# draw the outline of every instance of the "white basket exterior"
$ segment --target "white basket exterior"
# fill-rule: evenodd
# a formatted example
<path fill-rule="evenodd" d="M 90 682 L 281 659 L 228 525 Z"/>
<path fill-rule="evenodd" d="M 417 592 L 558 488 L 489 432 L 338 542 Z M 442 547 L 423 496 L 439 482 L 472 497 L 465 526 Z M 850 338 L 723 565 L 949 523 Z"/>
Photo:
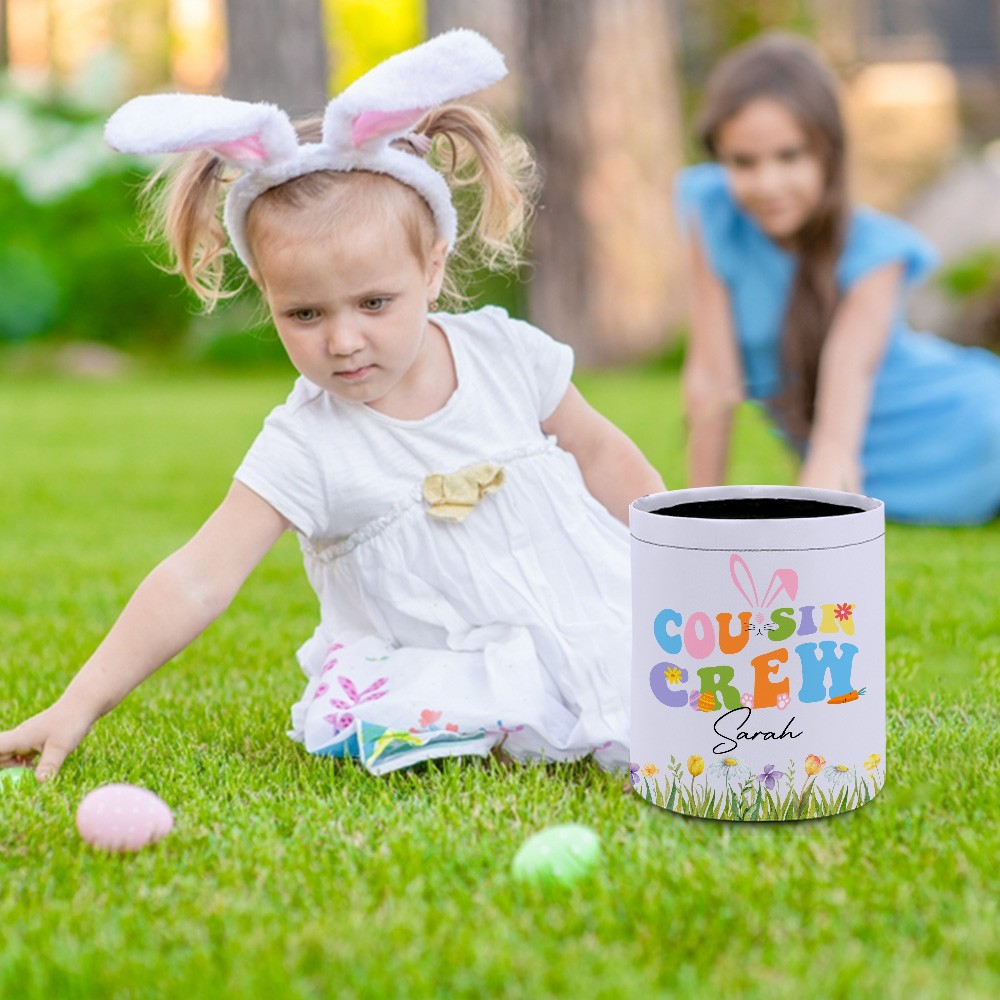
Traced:
<path fill-rule="evenodd" d="M 795 487 L 749 486 L 684 490 L 642 497 L 631 505 L 633 612 L 633 652 L 631 754 L 634 788 L 642 797 L 681 812 L 725 818 L 796 818 L 802 793 L 817 804 L 807 815 L 830 814 L 838 802 L 850 809 L 869 801 L 885 783 L 884 507 L 879 500 L 859 495 Z M 652 511 L 683 503 L 743 498 L 794 498 L 862 508 L 860 513 L 821 517 L 729 520 L 663 516 Z M 662 703 L 665 689 L 673 698 L 701 687 L 698 669 L 732 667 L 732 685 L 742 697 L 738 709 L 674 707 Z M 858 648 L 851 659 L 850 690 L 865 694 L 844 703 L 828 704 L 834 679 L 829 671 L 823 673 L 824 697 L 816 701 L 817 681 L 804 688 L 802 658 L 825 655 L 830 648 L 817 646 L 833 641 L 832 653 L 850 657 L 850 645 Z M 761 707 L 775 692 L 757 686 L 752 659 L 784 649 L 788 659 L 765 679 L 778 684 L 788 678 L 788 705 Z M 730 632 L 749 636 L 741 652 L 722 653 L 719 647 L 718 614 L 731 614 Z M 789 607 L 796 632 L 780 641 L 771 639 L 772 611 Z M 687 672 L 687 683 L 666 682 L 672 667 Z M 779 583 L 792 574 L 797 578 L 794 600 Z M 767 765 L 786 775 L 766 786 Z M 769 583 L 779 590 L 775 598 L 763 606 Z M 757 694 L 756 703 L 747 713 L 744 696 Z M 707 653 L 707 623 L 712 623 L 712 651 Z M 797 806 L 776 816 L 780 802 Z M 653 625 L 662 611 L 660 640 Z M 739 613 L 752 613 L 745 630 Z M 762 807 L 751 816 L 759 792 Z M 732 803 L 728 813 L 719 803 Z"/>

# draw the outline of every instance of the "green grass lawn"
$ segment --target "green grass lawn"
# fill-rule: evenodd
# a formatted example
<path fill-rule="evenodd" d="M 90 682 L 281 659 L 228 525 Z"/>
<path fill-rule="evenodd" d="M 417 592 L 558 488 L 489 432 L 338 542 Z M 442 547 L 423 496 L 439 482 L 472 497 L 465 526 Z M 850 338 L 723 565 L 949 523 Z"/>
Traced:
<path fill-rule="evenodd" d="M 7 1000 L 97 998 L 545 997 L 994 998 L 1000 995 L 998 656 L 995 650 L 1000 568 L 1000 523 L 981 529 L 890 528 L 886 539 L 889 745 L 887 785 L 872 805 L 835 819 L 783 824 L 734 824 L 682 818 L 646 804 L 592 764 L 506 769 L 494 761 L 450 761 L 375 780 L 353 765 L 308 756 L 285 736 L 289 709 L 304 683 L 292 651 L 313 628 L 316 611 L 293 538 L 285 538 L 252 577 L 226 616 L 98 725 L 52 783 L 0 791 L 0 998 Z M 290 379 L 277 376 L 144 376 L 105 385 L 63 380 L 0 379 L 0 730 L 51 702 L 95 645 L 144 573 L 187 538 L 219 500 L 266 411 L 283 398 Z M 684 485 L 676 374 L 652 370 L 581 376 L 583 392 L 636 439 L 673 486 Z M 161 845 L 132 856 L 104 857 L 81 844 L 72 821 L 78 801 L 98 784 L 135 782 L 158 792 L 176 811 L 176 829 Z M 603 863 L 593 876 L 561 892 L 523 885 L 510 877 L 510 860 L 528 834 L 564 820 L 588 824 L 602 837 Z M 792 482 L 794 467 L 749 409 L 738 425 L 732 481 Z"/>

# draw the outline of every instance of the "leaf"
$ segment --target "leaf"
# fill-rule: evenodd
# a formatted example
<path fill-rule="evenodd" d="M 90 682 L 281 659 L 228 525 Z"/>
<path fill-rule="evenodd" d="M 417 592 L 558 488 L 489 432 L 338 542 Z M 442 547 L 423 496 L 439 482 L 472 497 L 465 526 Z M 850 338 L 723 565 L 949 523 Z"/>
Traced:
<path fill-rule="evenodd" d="M 871 801 L 871 796 L 869 792 L 868 787 L 867 781 L 863 781 L 862 784 L 864 798 L 862 804 L 866 804 Z"/>
<path fill-rule="evenodd" d="M 352 681 L 348 678 L 346 676 L 340 675 L 337 679 L 347 696 L 356 704 L 358 700 L 358 693 L 356 688 Z"/>
<path fill-rule="evenodd" d="M 664 803 L 662 792 L 658 782 L 654 782 L 655 792 L 655 804 L 662 807 Z"/>
<path fill-rule="evenodd" d="M 665 808 L 669 810 L 673 810 L 677 792 L 677 785 L 676 781 L 672 781 L 671 788 L 669 796 L 666 802 Z"/>
<path fill-rule="evenodd" d="M 653 800 L 653 796 L 649 786 L 649 782 L 648 778 L 645 778 L 646 797 L 651 803 Z"/>
<path fill-rule="evenodd" d="M 698 815 L 704 818 L 708 818 L 711 814 L 709 810 L 714 804 L 715 793 L 713 788 L 710 799 L 709 794 L 709 790 L 706 786 L 705 792 L 699 804 Z"/>
<path fill-rule="evenodd" d="M 807 809 L 812 799 L 814 786 L 816 781 L 815 775 L 812 779 L 807 782 L 800 797 L 797 812 L 796 814 L 797 818 L 802 818 L 804 813 L 807 813 Z"/>
<path fill-rule="evenodd" d="M 388 677 L 383 677 L 376 680 L 361 692 L 361 697 L 363 698 L 385 686 L 388 682 Z"/>
<path fill-rule="evenodd" d="M 759 784 L 757 791 L 756 799 L 748 817 L 750 821 L 757 821 L 761 808 L 763 797 L 762 787 Z"/>
<path fill-rule="evenodd" d="M 820 814 L 818 809 L 817 812 L 821 815 L 827 815 L 832 812 L 831 803 L 824 791 L 821 789 L 817 789 L 816 792 L 819 798 L 823 808 Z"/>
<path fill-rule="evenodd" d="M 730 818 L 736 820 L 741 820 L 743 816 L 743 811 L 740 799 L 736 795 L 735 791 L 729 790 L 729 807 Z"/>

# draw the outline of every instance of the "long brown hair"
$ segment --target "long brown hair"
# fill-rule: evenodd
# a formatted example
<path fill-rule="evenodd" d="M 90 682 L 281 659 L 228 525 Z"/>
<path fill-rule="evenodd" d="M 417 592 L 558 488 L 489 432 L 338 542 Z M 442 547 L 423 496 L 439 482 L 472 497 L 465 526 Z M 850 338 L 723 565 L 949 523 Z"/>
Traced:
<path fill-rule="evenodd" d="M 820 354 L 838 302 L 836 264 L 843 247 L 849 215 L 849 201 L 846 172 L 846 140 L 835 78 L 813 45 L 798 36 L 782 33 L 769 33 L 733 51 L 720 62 L 709 80 L 704 106 L 698 124 L 699 136 L 711 156 L 716 156 L 719 129 L 753 101 L 763 98 L 779 101 L 793 114 L 822 164 L 825 182 L 823 194 L 815 212 L 794 237 L 797 266 L 785 317 L 782 339 L 782 385 L 777 395 L 768 404 L 794 443 L 802 449 L 808 440 L 814 414 Z"/>

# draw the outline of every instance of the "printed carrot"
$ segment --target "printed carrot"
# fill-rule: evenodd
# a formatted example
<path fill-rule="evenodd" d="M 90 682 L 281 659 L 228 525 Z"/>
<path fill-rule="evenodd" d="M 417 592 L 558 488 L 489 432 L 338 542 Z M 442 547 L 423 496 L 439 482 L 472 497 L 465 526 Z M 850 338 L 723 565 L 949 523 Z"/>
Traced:
<path fill-rule="evenodd" d="M 828 700 L 828 704 L 843 704 L 855 701 L 866 693 L 866 687 L 859 690 L 855 689 L 843 695 L 837 696 Z"/>

